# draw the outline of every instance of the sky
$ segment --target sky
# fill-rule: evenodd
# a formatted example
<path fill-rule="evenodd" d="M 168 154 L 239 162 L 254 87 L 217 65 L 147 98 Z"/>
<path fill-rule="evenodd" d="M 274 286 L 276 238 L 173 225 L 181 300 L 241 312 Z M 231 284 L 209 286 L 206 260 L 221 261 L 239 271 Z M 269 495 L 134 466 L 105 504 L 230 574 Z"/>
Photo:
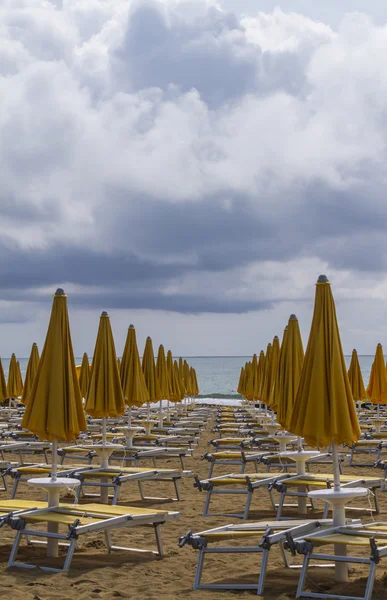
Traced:
<path fill-rule="evenodd" d="M 324 272 L 331 281 L 345 353 L 373 354 L 377 343 L 387 344 L 387 176 L 386 167 L 387 119 L 387 17 L 384 0 L 285 0 L 20 0 L 2 0 L 0 10 L 0 356 L 28 356 L 33 341 L 43 345 L 54 291 L 62 286 L 67 294 L 75 355 L 93 351 L 101 310 L 110 313 L 118 355 L 122 350 L 129 324 L 135 324 L 140 353 L 148 335 L 178 355 L 250 355 L 261 350 L 276 335 L 281 336 L 290 314 L 296 312 L 306 344 L 312 316 L 316 279 Z"/>

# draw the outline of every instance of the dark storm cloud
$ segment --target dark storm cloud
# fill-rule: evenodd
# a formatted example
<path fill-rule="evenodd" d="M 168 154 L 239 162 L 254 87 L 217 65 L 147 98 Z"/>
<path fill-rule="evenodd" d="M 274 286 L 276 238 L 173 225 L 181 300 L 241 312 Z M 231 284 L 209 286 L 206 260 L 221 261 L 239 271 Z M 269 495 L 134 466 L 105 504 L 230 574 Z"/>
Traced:
<path fill-rule="evenodd" d="M 262 52 L 258 45 L 248 42 L 244 34 L 244 29 L 234 14 L 210 8 L 204 17 L 187 21 L 177 14 L 169 20 L 159 2 L 142 1 L 135 4 L 129 16 L 125 35 L 113 58 L 120 82 L 128 89 L 137 91 L 149 87 L 158 87 L 166 91 L 171 84 L 185 92 L 194 88 L 200 92 L 202 98 L 213 108 L 249 93 L 269 93 L 279 89 L 294 94 L 299 94 L 305 83 L 305 75 L 302 57 L 292 52 Z"/>

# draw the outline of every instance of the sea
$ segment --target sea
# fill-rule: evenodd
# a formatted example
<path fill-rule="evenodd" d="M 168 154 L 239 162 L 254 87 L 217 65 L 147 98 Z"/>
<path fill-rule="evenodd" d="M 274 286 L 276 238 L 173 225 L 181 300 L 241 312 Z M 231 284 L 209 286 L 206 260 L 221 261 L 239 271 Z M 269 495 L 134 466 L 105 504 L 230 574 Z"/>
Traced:
<path fill-rule="evenodd" d="M 185 357 L 190 366 L 194 367 L 196 371 L 200 392 L 196 402 L 203 403 L 229 405 L 240 405 L 242 398 L 237 392 L 237 389 L 241 368 L 246 362 L 251 360 L 252 356 L 217 356 L 206 357 Z M 365 385 L 368 383 L 374 355 L 359 355 L 359 361 Z M 23 379 L 27 368 L 28 358 L 19 359 Z M 8 373 L 10 359 L 2 359 L 3 366 L 6 378 Z M 347 367 L 349 367 L 351 356 L 345 356 Z M 81 364 L 82 358 L 77 356 L 76 363 Z"/>

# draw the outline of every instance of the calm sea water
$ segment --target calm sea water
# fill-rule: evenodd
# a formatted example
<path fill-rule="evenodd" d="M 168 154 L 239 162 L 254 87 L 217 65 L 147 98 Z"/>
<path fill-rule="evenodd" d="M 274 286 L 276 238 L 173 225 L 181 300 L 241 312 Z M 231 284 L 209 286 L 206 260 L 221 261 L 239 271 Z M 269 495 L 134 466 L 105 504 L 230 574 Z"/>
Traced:
<path fill-rule="evenodd" d="M 200 397 L 202 401 L 211 400 L 215 402 L 238 400 L 240 397 L 236 390 L 238 384 L 241 367 L 252 357 L 187 357 L 188 363 L 196 369 L 200 391 Z M 365 385 L 367 386 L 374 356 L 369 355 L 359 356 L 359 360 Z M 23 378 L 27 367 L 28 359 L 19 359 Z M 9 359 L 2 359 L 4 371 L 7 378 L 8 375 Z M 351 356 L 346 356 L 347 367 L 349 367 Z M 78 356 L 75 361 L 80 364 L 82 359 Z"/>

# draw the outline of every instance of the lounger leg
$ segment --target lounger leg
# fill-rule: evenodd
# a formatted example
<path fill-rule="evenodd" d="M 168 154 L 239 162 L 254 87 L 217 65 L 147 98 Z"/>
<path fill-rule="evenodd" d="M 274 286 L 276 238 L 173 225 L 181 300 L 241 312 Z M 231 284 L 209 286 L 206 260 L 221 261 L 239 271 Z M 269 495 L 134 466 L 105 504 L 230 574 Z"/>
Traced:
<path fill-rule="evenodd" d="M 183 457 L 182 455 L 179 455 L 180 462 L 182 470 L 184 470 L 185 469 Z"/>
<path fill-rule="evenodd" d="M 105 541 L 108 551 L 109 554 L 111 551 L 112 546 L 111 541 L 110 532 L 107 530 L 105 530 L 104 535 L 105 537 Z"/>
<path fill-rule="evenodd" d="M 261 566 L 259 578 L 257 591 L 257 595 L 263 595 L 264 587 L 265 583 L 265 579 L 267 567 L 269 555 L 269 550 L 265 549 L 263 552 Z"/>
<path fill-rule="evenodd" d="M 82 481 L 79 486 L 77 486 L 75 493 L 74 500 L 74 504 L 78 504 L 82 488 Z"/>
<path fill-rule="evenodd" d="M 181 498 L 180 493 L 178 481 L 177 479 L 173 479 L 176 494 L 176 498 L 179 502 Z"/>
<path fill-rule="evenodd" d="M 8 488 L 5 475 L 3 474 L 1 475 L 3 482 L 3 486 L 4 486 L 2 491 L 7 491 L 8 489 Z"/>
<path fill-rule="evenodd" d="M 205 500 L 203 512 L 203 516 L 208 516 L 208 513 L 211 496 L 212 493 L 211 490 L 208 490 L 206 494 L 206 498 Z"/>
<path fill-rule="evenodd" d="M 285 492 L 281 492 L 276 518 L 276 520 L 281 520 L 282 510 L 285 498 Z"/>
<path fill-rule="evenodd" d="M 247 496 L 244 513 L 243 515 L 243 519 L 246 520 L 248 519 L 249 513 L 252 497 L 252 492 L 253 491 L 249 490 Z"/>
<path fill-rule="evenodd" d="M 160 529 L 160 524 L 154 524 L 154 527 L 156 539 L 158 554 L 160 557 L 161 559 L 163 556 L 163 548 Z"/>
<path fill-rule="evenodd" d="M 145 499 L 144 496 L 142 485 L 142 482 L 140 481 L 138 481 L 138 485 L 141 498 L 143 500 Z"/>
<path fill-rule="evenodd" d="M 156 468 L 157 468 L 156 458 L 154 457 L 152 457 L 153 466 Z"/>
<path fill-rule="evenodd" d="M 15 561 L 19 547 L 21 539 L 21 533 L 22 532 L 18 531 L 15 538 L 14 543 L 12 547 L 11 552 L 8 563 L 8 567 L 12 567 Z"/>
<path fill-rule="evenodd" d="M 11 495 L 11 499 L 14 499 L 16 495 L 17 489 L 19 484 L 19 480 L 17 477 L 14 482 L 14 483 Z"/>
<path fill-rule="evenodd" d="M 65 456 L 65 452 L 63 452 L 63 453 L 60 457 L 60 465 L 63 465 L 64 464 Z"/>
<path fill-rule="evenodd" d="M 73 538 L 70 543 L 63 567 L 63 571 L 65 571 L 69 570 L 72 560 L 74 552 L 76 548 L 77 542 L 77 540 Z"/>
<path fill-rule="evenodd" d="M 328 517 L 329 507 L 329 503 L 327 502 L 325 503 L 324 504 L 323 515 L 323 519 L 327 519 Z"/>
<path fill-rule="evenodd" d="M 213 471 L 214 467 L 214 462 L 210 462 L 210 465 L 208 474 L 208 478 L 209 480 L 212 476 Z"/>
<path fill-rule="evenodd" d="M 379 514 L 380 510 L 379 505 L 378 491 L 376 488 L 374 491 L 374 497 L 375 513 L 378 514 Z"/>
<path fill-rule="evenodd" d="M 376 563 L 372 561 L 370 567 L 369 576 L 367 582 L 364 598 L 364 600 L 372 600 L 372 594 L 376 571 Z"/>
<path fill-rule="evenodd" d="M 310 557 L 307 553 L 304 557 L 304 559 L 301 571 L 298 585 L 296 594 L 296 598 L 297 598 L 301 597 L 303 590 L 306 576 L 309 564 Z"/>
<path fill-rule="evenodd" d="M 114 488 L 114 493 L 112 501 L 112 505 L 116 505 L 117 504 L 119 499 L 120 491 L 121 486 L 116 484 Z"/>
<path fill-rule="evenodd" d="M 203 567 L 204 559 L 204 553 L 205 555 L 204 548 L 200 549 L 197 567 L 195 576 L 194 585 L 193 589 L 195 590 L 200 588 L 200 585 Z"/>
<path fill-rule="evenodd" d="M 270 497 L 271 505 L 274 511 L 275 509 L 276 511 L 276 507 L 275 502 L 273 495 L 273 491 L 272 490 L 268 490 L 269 495 Z"/>

